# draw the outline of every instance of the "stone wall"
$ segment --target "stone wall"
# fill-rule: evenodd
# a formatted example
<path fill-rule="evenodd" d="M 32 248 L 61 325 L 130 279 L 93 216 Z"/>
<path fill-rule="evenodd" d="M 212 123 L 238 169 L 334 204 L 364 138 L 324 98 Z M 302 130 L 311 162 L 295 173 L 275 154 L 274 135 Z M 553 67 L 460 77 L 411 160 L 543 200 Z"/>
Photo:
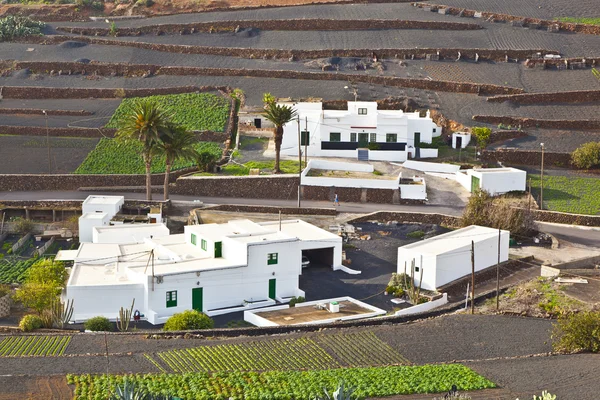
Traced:
<path fill-rule="evenodd" d="M 104 128 L 100 129 L 92 128 L 71 128 L 49 127 L 47 128 L 43 126 L 14 126 L 0 125 L 0 131 L 2 134 L 13 135 L 40 136 L 45 136 L 47 135 L 55 137 L 85 137 L 92 138 L 113 137 L 117 129 L 110 129 Z"/>
<path fill-rule="evenodd" d="M 471 118 L 475 121 L 491 124 L 501 124 L 515 126 L 554 129 L 590 130 L 596 130 L 600 129 L 600 120 L 559 120 L 539 119 L 515 117 L 501 116 L 475 115 Z"/>
<path fill-rule="evenodd" d="M 244 213 L 255 213 L 278 214 L 280 211 L 282 215 L 327 215 L 334 216 L 338 214 L 335 208 L 309 208 L 303 207 L 299 208 L 295 207 L 260 206 L 245 205 L 218 205 L 206 209 L 206 210 Z"/>
<path fill-rule="evenodd" d="M 453 227 L 458 227 L 461 219 L 458 217 L 434 213 L 424 213 L 402 212 L 380 211 L 349 220 L 348 223 L 354 223 L 374 221 L 383 222 L 397 221 L 398 223 L 411 222 L 442 225 Z"/>
<path fill-rule="evenodd" d="M 11 301 L 10 293 L 0 298 L 0 318 L 2 318 L 10 315 Z"/>
<path fill-rule="evenodd" d="M 600 216 L 573 214 L 549 211 L 541 210 L 531 210 L 534 214 L 534 219 L 537 221 L 564 224 L 570 225 L 593 226 L 600 226 Z"/>
<path fill-rule="evenodd" d="M 503 142 L 512 139 L 524 137 L 529 136 L 526 132 L 514 130 L 500 130 L 498 131 L 492 131 L 490 138 L 490 143 L 494 143 Z"/>
<path fill-rule="evenodd" d="M 44 115 L 44 111 L 42 109 L 22 108 L 0 108 L 0 114 L 14 114 L 37 115 Z M 83 110 L 46 110 L 47 115 L 52 116 L 88 116 L 93 114 L 89 111 Z"/>
<path fill-rule="evenodd" d="M 590 90 L 586 91 L 573 91 L 563 92 L 541 93 L 526 93 L 520 94 L 495 96 L 487 98 L 488 102 L 498 103 L 507 101 L 516 104 L 541 104 L 572 103 L 581 103 L 596 102 L 600 101 L 600 90 Z"/>
<path fill-rule="evenodd" d="M 191 195 L 195 196 L 218 197 L 255 198 L 265 198 L 285 200 L 297 199 L 298 176 L 280 175 L 278 176 L 243 176 L 239 177 L 235 176 L 231 177 L 183 177 L 178 179 L 175 186 L 171 190 L 171 194 Z"/>
<path fill-rule="evenodd" d="M 131 28 L 119 28 L 113 33 L 117 36 L 138 36 L 146 34 L 156 35 L 171 34 L 185 35 L 200 32 L 216 33 L 221 32 L 233 32 L 240 29 L 251 28 L 273 31 L 287 31 L 336 30 L 399 29 L 455 30 L 475 30 L 482 29 L 481 25 L 470 23 L 435 21 L 385 20 L 375 19 L 353 20 L 325 19 L 295 19 L 277 20 L 238 20 L 202 22 L 186 24 L 171 24 L 149 25 Z M 109 28 L 75 27 L 57 27 L 56 30 L 73 34 L 96 36 L 108 36 L 112 34 Z"/>
<path fill-rule="evenodd" d="M 509 165 L 530 165 L 537 166 L 541 165 L 541 151 L 533 151 L 513 149 L 499 149 L 497 150 L 483 150 L 481 156 L 481 160 L 487 163 L 499 162 L 508 164 Z M 569 153 L 559 153 L 544 151 L 544 160 L 546 165 L 550 165 L 563 167 L 567 167 L 571 165 L 571 157 Z"/>

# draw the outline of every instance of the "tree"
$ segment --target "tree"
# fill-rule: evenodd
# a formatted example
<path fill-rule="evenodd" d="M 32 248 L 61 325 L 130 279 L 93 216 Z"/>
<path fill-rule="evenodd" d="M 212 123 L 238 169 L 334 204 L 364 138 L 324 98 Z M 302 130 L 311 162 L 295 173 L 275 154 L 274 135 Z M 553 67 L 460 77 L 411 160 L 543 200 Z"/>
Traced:
<path fill-rule="evenodd" d="M 63 287 L 68 275 L 64 267 L 63 263 L 47 258 L 39 260 L 35 263 L 27 270 L 25 278 L 25 283 L 47 284 L 57 287 Z"/>
<path fill-rule="evenodd" d="M 571 155 L 572 163 L 578 168 L 584 169 L 588 169 L 600 166 L 600 142 L 590 142 L 583 144 L 574 151 Z"/>
<path fill-rule="evenodd" d="M 284 105 L 280 105 L 273 103 L 268 103 L 266 109 L 265 118 L 275 125 L 274 139 L 275 143 L 275 149 L 276 155 L 274 169 L 274 173 L 280 173 L 280 153 L 283 136 L 283 126 L 295 118 L 297 114 L 291 107 Z"/>
<path fill-rule="evenodd" d="M 472 129 L 472 133 L 476 140 L 477 146 L 481 148 L 481 149 L 485 149 L 488 145 L 490 140 L 491 134 L 491 129 L 486 127 L 475 127 L 473 128 Z"/>
<path fill-rule="evenodd" d="M 143 145 L 142 156 L 145 164 L 146 172 L 146 196 L 147 200 L 152 200 L 151 175 L 151 169 L 153 150 L 164 135 L 169 135 L 169 125 L 170 116 L 154 102 L 147 100 L 141 100 L 128 110 L 128 115 L 124 120 L 123 124 L 117 131 L 116 136 L 119 140 L 130 141 L 138 141 Z"/>
<path fill-rule="evenodd" d="M 64 285 L 67 275 L 67 273 L 62 263 L 54 261 L 50 259 L 42 259 L 31 266 L 27 271 L 24 284 L 15 292 L 15 298 L 22 303 L 26 307 L 34 309 L 44 321 L 46 325 L 52 325 L 52 316 L 50 312 L 52 305 L 58 298 Z"/>
<path fill-rule="evenodd" d="M 270 93 L 268 92 L 263 94 L 263 102 L 266 108 L 276 103 L 276 98 Z"/>
<path fill-rule="evenodd" d="M 160 140 L 157 141 L 153 149 L 153 153 L 157 155 L 163 155 L 165 158 L 164 201 L 169 200 L 169 180 L 172 164 L 176 161 L 181 159 L 186 160 L 190 160 L 197 159 L 199 155 L 194 146 L 198 141 L 193 133 L 188 131 L 181 125 L 170 124 L 168 130 L 160 136 Z"/>

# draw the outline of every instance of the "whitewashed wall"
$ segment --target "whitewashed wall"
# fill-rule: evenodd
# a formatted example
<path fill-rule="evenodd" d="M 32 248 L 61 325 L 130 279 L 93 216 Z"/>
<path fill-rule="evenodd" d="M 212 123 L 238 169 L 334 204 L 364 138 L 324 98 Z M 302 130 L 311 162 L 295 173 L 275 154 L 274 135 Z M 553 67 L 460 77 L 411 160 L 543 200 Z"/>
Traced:
<path fill-rule="evenodd" d="M 481 178 L 481 188 L 493 195 L 497 195 L 512 191 L 526 191 L 526 172 L 521 170 L 513 169 L 506 169 L 490 169 L 489 171 L 481 170 L 473 170 L 472 174 Z"/>
<path fill-rule="evenodd" d="M 423 184 L 414 184 L 402 185 L 404 184 L 399 185 L 401 199 L 407 199 L 424 200 L 427 198 L 427 194 L 425 180 L 422 178 L 415 178 L 421 180 Z"/>
<path fill-rule="evenodd" d="M 404 316 L 409 315 L 426 312 L 432 310 L 448 303 L 447 295 L 448 294 L 444 293 L 441 298 L 421 304 L 415 305 L 411 307 L 397 311 L 394 316 Z"/>

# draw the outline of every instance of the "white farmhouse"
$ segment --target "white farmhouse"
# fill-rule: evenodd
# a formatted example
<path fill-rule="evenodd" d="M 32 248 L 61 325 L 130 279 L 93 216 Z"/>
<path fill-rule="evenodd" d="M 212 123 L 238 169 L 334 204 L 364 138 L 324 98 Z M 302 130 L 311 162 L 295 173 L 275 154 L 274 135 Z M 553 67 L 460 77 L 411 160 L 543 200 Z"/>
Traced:
<path fill-rule="evenodd" d="M 297 112 L 299 118 L 285 125 L 281 150 L 281 154 L 298 156 L 298 122 L 300 126 L 302 151 L 306 148 L 308 156 L 357 158 L 363 160 L 374 160 L 402 162 L 410 158 L 437 157 L 437 149 L 421 149 L 419 143 L 432 143 L 432 138 L 441 135 L 443 129 L 433 122 L 428 111 L 426 117 L 420 117 L 419 112 L 406 113 L 401 110 L 378 110 L 376 102 L 349 102 L 347 110 L 323 110 L 322 102 L 304 102 L 285 104 L 293 107 Z"/>
<path fill-rule="evenodd" d="M 460 170 L 456 172 L 456 180 L 466 189 L 472 193 L 478 189 L 486 191 L 494 196 L 506 193 L 512 191 L 526 191 L 526 171 L 508 167 L 503 168 L 477 168 L 465 170 Z"/>
<path fill-rule="evenodd" d="M 500 262 L 508 261 L 509 239 L 509 232 L 481 226 L 473 225 L 398 248 L 398 273 L 404 273 L 406 268 L 406 272 L 409 276 L 411 272 L 411 264 L 414 259 L 415 265 L 414 280 L 416 285 L 421 284 L 422 289 L 433 290 L 470 274 L 472 270 L 471 257 L 472 241 L 474 244 L 475 272 L 479 271 L 494 265 L 498 262 L 498 243 L 500 235 Z"/>
<path fill-rule="evenodd" d="M 73 320 L 80 321 L 99 315 L 115 320 L 121 306 L 128 307 L 135 298 L 135 307 L 151 324 L 159 324 L 175 313 L 191 309 L 201 311 L 211 316 L 282 303 L 294 296 L 303 296 L 304 292 L 299 289 L 299 277 L 302 272 L 301 259 L 306 255 L 313 262 L 337 267 L 341 266 L 342 241 L 340 237 L 300 220 L 260 223 L 244 220 L 235 220 L 228 223 L 185 226 L 184 233 L 160 237 L 144 238 L 143 243 L 127 244 L 83 243 L 73 256 L 74 265 L 63 298 L 74 300 Z M 121 231 L 137 228 L 122 227 Z"/>

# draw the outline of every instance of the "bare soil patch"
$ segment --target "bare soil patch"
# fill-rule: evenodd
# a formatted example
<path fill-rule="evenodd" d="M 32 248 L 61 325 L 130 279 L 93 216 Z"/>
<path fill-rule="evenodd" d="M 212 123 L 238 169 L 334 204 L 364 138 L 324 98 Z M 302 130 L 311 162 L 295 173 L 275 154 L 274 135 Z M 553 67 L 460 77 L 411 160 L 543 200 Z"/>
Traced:
<path fill-rule="evenodd" d="M 377 173 L 373 173 L 353 171 L 324 170 L 322 169 L 312 169 L 308 172 L 307 176 L 314 177 L 334 178 L 355 179 L 365 179 L 388 180 L 392 180 L 398 178 L 391 175 L 385 175 L 381 172 Z"/>

